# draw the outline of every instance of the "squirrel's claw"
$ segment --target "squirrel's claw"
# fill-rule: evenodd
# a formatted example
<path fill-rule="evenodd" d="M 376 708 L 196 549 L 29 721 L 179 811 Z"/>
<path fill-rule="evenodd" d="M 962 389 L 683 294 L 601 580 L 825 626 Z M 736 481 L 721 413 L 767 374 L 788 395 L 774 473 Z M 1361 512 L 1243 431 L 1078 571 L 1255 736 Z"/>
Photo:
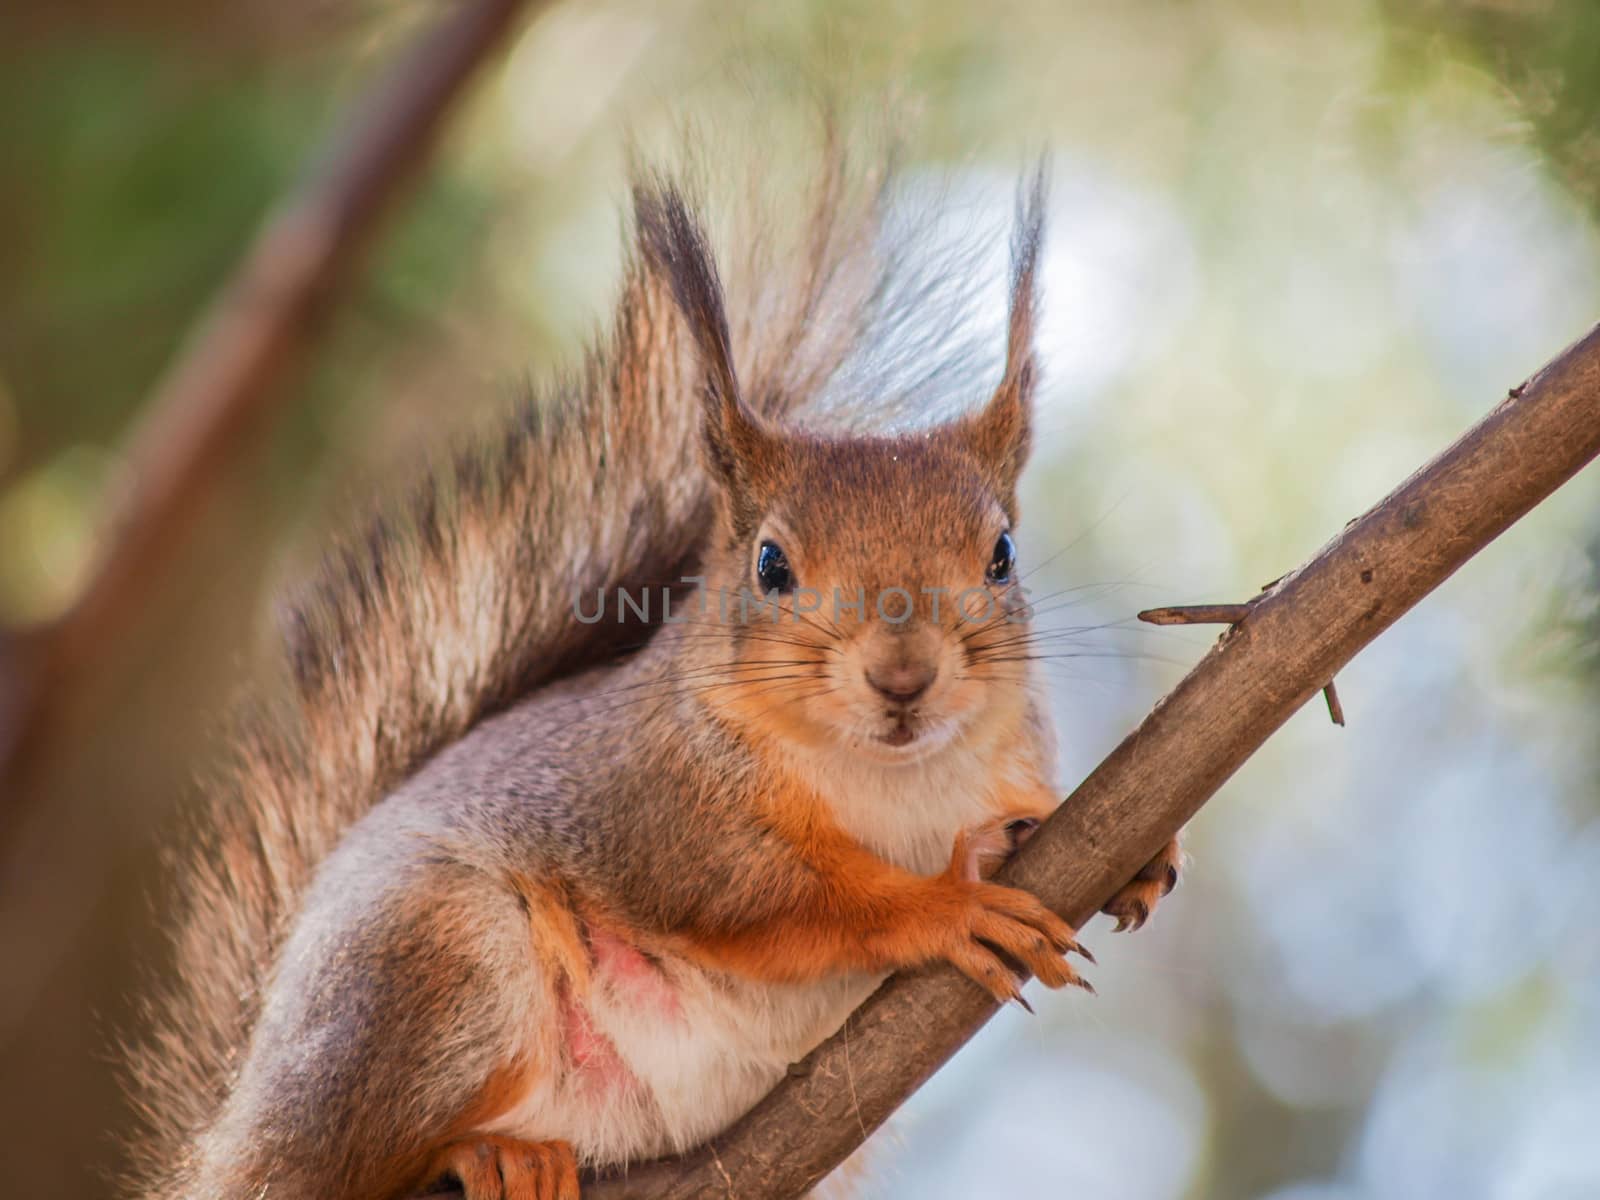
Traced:
<path fill-rule="evenodd" d="M 1118 933 L 1129 931 L 1136 931 L 1142 927 L 1148 919 L 1150 911 L 1148 906 L 1143 900 L 1136 898 L 1125 898 L 1115 902 L 1117 907 L 1114 913 L 1117 917 L 1117 922 L 1112 931 Z"/>
<path fill-rule="evenodd" d="M 1113 932 L 1136 931 L 1146 923 L 1163 897 L 1170 893 L 1178 882 L 1182 851 L 1175 838 L 1148 863 L 1101 910 L 1118 919 Z"/>
<path fill-rule="evenodd" d="M 1078 942 L 1075 931 L 1028 892 L 995 884 L 958 882 L 967 892 L 967 913 L 960 925 L 959 942 L 944 953 L 950 961 L 1002 1003 L 1021 998 L 1013 963 L 1051 988 L 1087 985 L 1064 957 L 1075 952 L 1092 962 L 1092 958 Z"/>

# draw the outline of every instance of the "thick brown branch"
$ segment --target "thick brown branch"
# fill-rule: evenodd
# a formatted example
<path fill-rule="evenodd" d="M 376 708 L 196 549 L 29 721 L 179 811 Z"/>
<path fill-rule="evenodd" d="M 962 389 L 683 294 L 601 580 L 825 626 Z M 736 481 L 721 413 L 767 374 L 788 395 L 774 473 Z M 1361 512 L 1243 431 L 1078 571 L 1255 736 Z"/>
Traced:
<path fill-rule="evenodd" d="M 0 661 L 0 777 L 18 768 L 22 750 L 35 745 L 58 695 L 82 665 L 94 661 L 123 631 L 216 481 L 235 460 L 320 330 L 320 317 L 378 223 L 430 149 L 451 103 L 507 33 L 528 0 L 473 0 L 456 5 L 385 77 L 323 149 L 303 184 L 272 212 L 250 250 L 151 398 L 127 448 L 126 490 L 116 499 L 105 530 L 103 555 L 75 606 L 54 625 L 14 646 Z"/>
<path fill-rule="evenodd" d="M 1301 569 L 1277 582 L 1047 821 L 1005 873 L 1009 882 L 1030 888 L 1076 925 L 1087 921 L 1295 710 L 1317 693 L 1351 657 L 1600 451 L 1600 334 L 1598 329 L 1570 348 L 1371 511 L 1348 526 Z M 680 1160 L 659 1161 L 587 1187 L 584 1199 L 724 1197 L 769 1200 L 800 1195 L 835 1166 L 994 1014 L 994 1002 L 951 969 L 935 969 L 894 976 L 760 1105 L 711 1145 Z"/>

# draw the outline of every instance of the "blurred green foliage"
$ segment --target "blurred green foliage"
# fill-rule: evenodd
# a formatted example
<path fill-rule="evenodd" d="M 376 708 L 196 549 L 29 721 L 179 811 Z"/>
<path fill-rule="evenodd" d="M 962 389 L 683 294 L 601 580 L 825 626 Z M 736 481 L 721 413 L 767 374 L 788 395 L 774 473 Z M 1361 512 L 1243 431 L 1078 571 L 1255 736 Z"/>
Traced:
<path fill-rule="evenodd" d="M 7 147 L 3 188 L 9 244 L 0 313 L 0 344 L 14 391 L 30 398 L 29 449 L 35 453 L 73 437 L 107 441 L 124 425 L 193 318 L 235 261 L 266 206 L 292 178 L 307 147 L 307 132 L 326 119 L 326 84 L 314 78 L 274 82 L 256 71 L 196 73 L 190 52 L 176 45 L 157 55 L 145 44 L 62 42 L 42 45 L 0 77 L 0 135 Z"/>
<path fill-rule="evenodd" d="M 1576 195 L 1592 206 L 1600 206 L 1600 8 L 1583 0 L 1515 0 L 1509 3 L 1444 3 L 1439 0 L 1385 0 L 1396 42 L 1420 57 L 1432 54 L 1443 40 L 1453 52 L 1489 71 L 1516 100 L 1518 112 L 1531 126 L 1536 144 Z"/>
<path fill-rule="evenodd" d="M 278 63 L 231 56 L 216 62 L 188 41 L 57 34 L 34 46 L 0 74 L 0 221 L 7 232 L 0 257 L 0 403 L 27 406 L 0 447 L 0 514 L 11 513 L 10 555 L 0 555 L 0 614 L 29 620 L 47 615 L 69 596 L 92 539 L 94 518 L 112 475 L 110 458 L 84 452 L 114 446 L 236 262 L 270 205 L 309 167 L 311 152 L 367 72 L 350 73 L 346 58 L 324 51 Z M 376 263 L 336 315 L 341 352 L 318 359 L 301 402 L 288 407 L 273 442 L 298 469 L 288 474 L 286 503 L 301 497 L 306 469 L 321 460 L 332 435 L 327 410 L 359 407 L 375 355 L 428 327 L 447 298 L 473 273 L 483 251 L 493 184 L 446 153 L 388 235 Z M 27 512 L 38 518 L 32 535 L 23 528 Z M 3 488 L 8 478 L 18 480 L 13 498 Z M 70 541 L 79 552 L 51 553 Z"/>

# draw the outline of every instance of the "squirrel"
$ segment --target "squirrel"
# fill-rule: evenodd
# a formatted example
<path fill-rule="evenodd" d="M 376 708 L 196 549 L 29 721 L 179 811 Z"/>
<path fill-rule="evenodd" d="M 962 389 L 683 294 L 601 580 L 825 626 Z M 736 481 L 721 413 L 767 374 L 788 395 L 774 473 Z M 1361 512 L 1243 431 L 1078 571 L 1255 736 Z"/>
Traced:
<path fill-rule="evenodd" d="M 748 239 L 728 293 L 690 188 L 666 173 L 634 170 L 632 240 L 612 326 L 572 376 L 525 404 L 497 448 L 469 452 L 339 551 L 288 619 L 289 706 L 247 719 L 197 849 L 183 862 L 177 976 L 130 1068 L 150 1131 L 140 1144 L 146 1196 L 219 1200 L 399 1198 L 451 1177 L 471 1200 L 576 1200 L 580 1167 L 614 1166 L 701 1143 L 744 1113 L 894 969 L 946 961 L 1001 1001 L 1020 999 L 1021 968 L 1051 987 L 1086 985 L 1065 955 L 1081 951 L 1074 929 L 1030 895 L 986 878 L 1056 806 L 1054 741 L 1034 671 L 1030 618 L 1017 560 L 1018 484 L 1031 440 L 1043 170 L 1019 194 L 1002 378 L 963 416 L 902 432 L 818 429 L 807 405 L 841 380 L 870 408 L 872 379 L 846 364 L 914 358 L 948 331 L 912 341 L 881 237 L 886 180 L 853 188 L 836 154 L 820 170 L 811 213 L 781 264 L 764 258 L 774 239 Z M 1106 906 L 1122 927 L 1138 927 L 1178 878 L 1175 842 Z"/>

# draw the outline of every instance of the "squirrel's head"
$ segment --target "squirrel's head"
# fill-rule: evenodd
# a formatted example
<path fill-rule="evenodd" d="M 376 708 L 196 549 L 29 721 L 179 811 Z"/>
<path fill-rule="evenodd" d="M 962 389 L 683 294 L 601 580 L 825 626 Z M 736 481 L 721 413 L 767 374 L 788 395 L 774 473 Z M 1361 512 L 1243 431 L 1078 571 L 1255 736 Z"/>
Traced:
<path fill-rule="evenodd" d="M 1026 705 L 1030 633 L 1017 556 L 1017 480 L 1028 455 L 1036 367 L 1032 336 L 1043 189 L 1036 182 L 1020 211 L 1015 239 L 1005 369 L 997 389 L 977 411 L 943 426 L 892 437 L 832 437 L 777 427 L 755 414 L 740 395 L 718 277 L 703 236 L 682 202 L 671 192 L 639 201 L 648 254 L 668 280 L 697 343 L 704 372 L 705 457 L 717 491 L 716 515 L 703 569 L 704 597 L 688 634 L 728 648 L 722 662 L 700 669 L 699 690 L 708 702 L 749 727 L 807 745 L 847 749 L 887 762 L 915 762 L 943 746 L 1019 721 Z"/>

